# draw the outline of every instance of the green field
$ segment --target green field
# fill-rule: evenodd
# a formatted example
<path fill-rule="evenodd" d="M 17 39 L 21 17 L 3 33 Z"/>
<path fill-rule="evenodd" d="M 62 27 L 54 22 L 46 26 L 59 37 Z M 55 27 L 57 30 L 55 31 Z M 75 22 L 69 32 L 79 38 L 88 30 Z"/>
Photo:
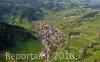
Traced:
<path fill-rule="evenodd" d="M 57 20 L 53 21 L 54 26 L 55 26 L 60 29 L 67 35 L 71 32 L 79 32 L 89 36 L 85 37 L 80 37 L 79 39 L 75 38 L 70 38 L 69 41 L 70 46 L 69 44 L 69 50 L 70 52 L 74 52 L 76 57 L 80 55 L 82 53 L 79 52 L 79 48 L 83 48 L 89 44 L 90 43 L 95 41 L 100 42 L 100 37 L 98 35 L 100 32 L 99 33 L 100 29 L 100 26 L 99 28 L 100 24 L 99 25 L 100 21 L 100 18 L 98 17 L 91 18 L 94 20 L 92 22 L 91 19 L 87 18 L 86 21 L 82 21 L 81 24 L 83 25 L 81 25 L 76 22 L 80 19 L 68 19 L 64 20 L 60 18 L 59 20 L 55 19 Z M 95 48 L 100 48 L 100 46 L 98 45 L 92 48 L 88 48 L 87 53 L 91 54 L 90 53 L 93 55 L 91 57 L 91 55 L 86 58 L 83 59 L 82 62 L 93 62 L 97 59 L 100 59 L 100 54 L 99 56 L 100 52 L 100 49 L 94 52 L 94 55 L 93 52 L 90 50 L 93 50 Z M 76 60 L 74 59 L 68 59 L 70 60 L 66 59 L 59 59 L 56 61 L 54 62 L 67 62 L 65 61 L 69 62 L 73 62 Z M 84 28 L 86 29 L 82 29 L 78 30 L 79 29 L 73 29 L 76 28 Z M 71 25 L 74 23 L 76 23 L 76 25 Z M 65 25 L 65 29 L 61 29 L 64 27 Z M 57 18 L 56 16 L 55 18 Z M 52 19 L 54 19 L 53 17 Z M 75 28 L 72 28 L 73 27 Z"/>
<path fill-rule="evenodd" d="M 17 43 L 15 46 L 6 50 L 3 52 L 3 57 L 0 57 L 1 58 L 5 59 L 5 54 L 6 54 L 6 52 L 12 53 L 11 54 L 30 54 L 30 53 L 39 55 L 39 53 L 41 52 L 41 47 L 42 47 L 42 45 L 40 40 L 34 40 L 34 39 L 31 39 L 26 41 L 16 41 Z M 24 59 L 24 60 L 23 59 L 17 60 L 17 62 L 25 62 L 25 61 L 31 61 L 31 57 L 29 57 L 28 59 Z M 7 61 L 7 62 L 16 62 L 16 60 L 13 59 L 7 59 L 5 61 Z M 36 62 L 43 61 L 44 59 L 34 59 L 34 60 L 32 60 L 34 62 L 35 60 Z M 3 57 L 4 57 L 4 58 Z M 3 61 L 3 60 L 2 60 Z"/>

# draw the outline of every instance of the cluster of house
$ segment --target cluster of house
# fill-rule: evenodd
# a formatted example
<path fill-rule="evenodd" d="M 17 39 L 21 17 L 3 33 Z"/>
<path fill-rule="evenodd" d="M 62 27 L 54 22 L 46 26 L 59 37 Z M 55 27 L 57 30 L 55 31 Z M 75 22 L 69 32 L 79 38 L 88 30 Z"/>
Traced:
<path fill-rule="evenodd" d="M 76 32 L 72 32 L 68 35 L 72 38 L 77 38 L 84 37 L 88 37 L 88 35 L 82 33 Z"/>
<path fill-rule="evenodd" d="M 37 22 L 33 25 L 35 25 L 34 27 L 35 31 L 38 33 L 38 36 L 42 41 L 43 46 L 42 51 L 40 54 L 42 56 L 47 56 L 49 53 L 51 49 L 50 48 L 51 46 L 55 47 L 60 48 L 64 46 L 64 41 L 66 40 L 66 36 L 58 29 L 53 26 L 51 22 Z"/>
<path fill-rule="evenodd" d="M 76 18 L 79 18 L 81 16 L 65 16 L 64 19 Z"/>

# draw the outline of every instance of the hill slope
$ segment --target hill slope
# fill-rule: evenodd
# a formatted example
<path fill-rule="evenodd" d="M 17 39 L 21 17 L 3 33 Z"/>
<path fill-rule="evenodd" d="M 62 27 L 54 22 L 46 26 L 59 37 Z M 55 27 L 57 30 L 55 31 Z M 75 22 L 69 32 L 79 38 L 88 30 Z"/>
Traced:
<path fill-rule="evenodd" d="M 27 40 L 31 38 L 35 39 L 37 38 L 30 33 L 30 32 L 23 28 L 18 26 L 11 25 L 4 23 L 0 23 L 0 51 L 6 49 L 15 45 L 16 43 L 16 41 L 23 41 Z"/>

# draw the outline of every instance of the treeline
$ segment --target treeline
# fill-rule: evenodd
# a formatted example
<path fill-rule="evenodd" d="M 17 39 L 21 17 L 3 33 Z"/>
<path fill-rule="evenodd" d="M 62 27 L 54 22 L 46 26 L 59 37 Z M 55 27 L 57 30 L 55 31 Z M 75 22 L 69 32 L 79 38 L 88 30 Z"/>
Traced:
<path fill-rule="evenodd" d="M 97 12 L 100 12 L 100 11 L 97 11 L 95 12 L 91 12 L 83 16 L 82 18 L 88 18 L 93 17 L 97 14 L 99 13 Z"/>
<path fill-rule="evenodd" d="M 29 32 L 25 29 L 21 27 L 7 24 L 5 23 L 0 23 L 0 51 L 1 51 L 10 47 L 14 46 L 16 43 L 16 41 L 24 41 L 30 39 L 31 38 L 36 39 L 38 39 Z"/>

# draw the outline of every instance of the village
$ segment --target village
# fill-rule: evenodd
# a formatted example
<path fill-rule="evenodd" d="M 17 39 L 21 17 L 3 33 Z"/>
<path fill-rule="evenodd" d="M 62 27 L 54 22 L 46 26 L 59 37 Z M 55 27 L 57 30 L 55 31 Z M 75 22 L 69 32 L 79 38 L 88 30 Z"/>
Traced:
<path fill-rule="evenodd" d="M 45 22 L 43 23 L 43 22 L 38 22 L 32 25 L 32 26 L 34 27 L 34 30 L 32 30 L 38 33 L 38 38 L 40 38 L 42 40 L 42 44 L 43 46 L 42 46 L 42 50 L 41 50 L 40 56 L 46 56 L 47 57 L 49 56 L 49 54 L 52 51 L 51 46 L 52 48 L 56 48 L 56 50 L 61 48 L 64 47 L 65 44 L 64 43 L 66 41 L 66 37 L 63 32 L 61 32 L 59 29 L 55 28 L 52 24 L 51 22 Z M 34 25 L 34 26 L 33 26 Z"/>

